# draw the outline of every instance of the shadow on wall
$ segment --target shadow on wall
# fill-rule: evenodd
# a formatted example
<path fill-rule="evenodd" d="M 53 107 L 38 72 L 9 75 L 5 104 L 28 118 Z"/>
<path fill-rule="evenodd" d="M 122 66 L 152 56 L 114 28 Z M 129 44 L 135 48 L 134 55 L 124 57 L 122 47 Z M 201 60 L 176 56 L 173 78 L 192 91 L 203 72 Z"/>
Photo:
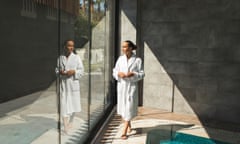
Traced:
<path fill-rule="evenodd" d="M 141 38 L 140 44 L 144 49 L 144 60 L 146 76 L 144 82 L 144 94 L 148 93 L 148 98 L 153 97 L 143 102 L 145 106 L 151 106 L 154 102 L 154 107 L 163 108 L 166 103 L 171 111 L 182 113 L 195 113 L 205 125 L 221 122 L 228 122 L 234 125 L 238 125 L 240 120 L 240 108 L 239 104 L 240 98 L 240 75 L 239 77 L 240 69 L 240 30 L 239 26 L 240 22 L 240 14 L 239 10 L 240 6 L 240 1 L 209 1 L 205 0 L 199 1 L 193 1 L 189 0 L 183 1 L 167 1 L 163 0 L 157 1 L 151 0 L 149 1 L 141 1 L 141 9 L 137 10 L 142 13 L 139 19 L 140 27 L 136 28 L 135 20 L 132 16 L 132 11 L 122 9 L 126 15 L 137 30 L 141 30 L 141 35 L 137 35 Z M 160 65 L 158 69 L 149 66 L 148 63 Z M 224 129 L 228 129 L 232 126 L 221 125 L 217 125 Z M 167 76 L 170 80 L 162 82 Z M 154 56 L 156 61 L 151 61 L 154 59 L 149 56 Z M 166 102 L 169 97 L 172 99 Z M 156 83 L 150 81 L 155 81 L 159 79 Z"/>

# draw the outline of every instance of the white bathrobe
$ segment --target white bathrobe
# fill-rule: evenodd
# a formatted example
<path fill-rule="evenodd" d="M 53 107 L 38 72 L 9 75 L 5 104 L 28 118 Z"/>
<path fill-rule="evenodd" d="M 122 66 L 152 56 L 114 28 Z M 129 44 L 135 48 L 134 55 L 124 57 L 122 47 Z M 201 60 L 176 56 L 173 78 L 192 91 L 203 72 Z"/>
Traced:
<path fill-rule="evenodd" d="M 122 116 L 123 119 L 127 121 L 131 120 L 133 117 L 137 116 L 138 100 L 138 81 L 144 78 L 145 75 L 142 66 L 142 61 L 139 57 L 138 59 L 134 53 L 128 61 L 126 55 L 123 55 L 119 57 L 113 70 L 113 76 L 117 81 L 117 91 L 118 99 L 117 97 L 118 102 L 117 103 L 117 113 Z M 118 72 L 123 72 L 127 73 L 129 72 L 133 72 L 136 74 L 135 75 L 129 78 L 122 78 L 118 77 Z"/>
<path fill-rule="evenodd" d="M 58 74 L 60 70 L 66 71 L 71 70 L 75 70 L 75 74 L 72 76 L 66 76 L 60 75 L 60 98 L 61 106 L 60 104 L 61 110 L 60 108 L 61 114 L 61 115 L 65 117 L 69 116 L 74 112 L 79 112 L 81 111 L 80 94 L 80 84 L 79 79 L 83 74 L 84 70 L 82 62 L 79 56 L 73 53 L 71 53 L 67 59 L 67 57 L 63 55 L 58 58 L 58 67 L 56 70 L 56 71 Z"/>

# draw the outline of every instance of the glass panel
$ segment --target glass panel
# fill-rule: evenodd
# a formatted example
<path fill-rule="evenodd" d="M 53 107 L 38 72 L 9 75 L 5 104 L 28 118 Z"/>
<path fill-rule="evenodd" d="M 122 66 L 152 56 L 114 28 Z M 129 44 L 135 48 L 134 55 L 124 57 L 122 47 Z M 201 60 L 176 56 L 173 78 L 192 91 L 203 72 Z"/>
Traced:
<path fill-rule="evenodd" d="M 2 49 L 0 58 L 2 69 L 0 73 L 2 77 L 1 81 L 0 102 L 0 139 L 1 143 L 13 143 L 24 144 L 29 143 L 36 144 L 51 143 L 55 144 L 80 143 L 84 143 L 90 131 L 90 122 L 92 127 L 97 122 L 104 112 L 104 110 L 111 102 L 109 91 L 109 78 L 111 78 L 110 59 L 111 52 L 109 47 L 110 37 L 110 26 L 109 25 L 110 17 L 106 8 L 107 2 L 103 0 L 47 0 L 43 1 L 35 0 L 20 0 L 13 3 L 7 0 L 1 0 L 0 5 L 1 11 L 0 15 L 4 20 L 0 22 L 1 32 L 1 43 Z M 73 57 L 67 54 L 67 49 L 71 49 L 73 46 L 76 52 Z M 71 41 L 64 44 L 65 41 L 71 39 Z"/>
<path fill-rule="evenodd" d="M 105 3 L 105 9 L 106 29 L 106 36 L 105 41 L 106 45 L 104 55 L 105 55 L 104 58 L 105 63 L 104 64 L 104 78 L 105 87 L 104 92 L 105 90 L 104 97 L 104 104 L 105 109 L 112 104 L 113 101 L 112 96 L 112 87 L 111 82 L 110 82 L 112 78 L 112 69 L 111 64 L 115 61 L 111 58 L 115 58 L 113 57 L 113 53 L 114 49 L 112 48 L 115 40 L 112 34 L 114 34 L 112 30 L 113 30 L 114 25 L 113 24 L 114 20 L 112 16 L 113 16 L 113 10 L 116 10 L 112 8 L 115 1 L 110 0 L 106 0 Z"/>
<path fill-rule="evenodd" d="M 60 78 L 60 97 L 61 131 L 61 143 L 64 144 L 69 144 L 67 143 L 76 144 L 83 143 L 88 133 L 89 112 L 89 45 L 90 41 L 89 38 L 89 34 L 90 24 L 89 26 L 88 1 L 86 0 L 70 0 L 62 0 L 61 7 L 62 7 L 60 23 L 61 23 L 61 59 L 59 64 L 59 68 L 63 71 L 59 78 Z M 72 69 L 76 73 L 69 73 Z M 71 48 L 75 49 L 71 53 Z"/>
<path fill-rule="evenodd" d="M 55 71 L 56 61 L 58 54 L 58 29 L 57 8 L 55 5 L 48 3 L 43 3 L 33 0 L 19 0 L 14 2 L 7 0 L 0 0 L 0 13 L 2 20 L 0 23 L 1 31 L 0 35 L 1 39 L 1 55 L 0 59 L 1 63 L 1 72 L 0 111 L 0 142 L 4 144 L 28 144 L 59 143 L 58 122 L 59 118 L 58 113 L 58 100 L 56 92 L 56 76 Z"/>
<path fill-rule="evenodd" d="M 106 91 L 110 88 L 108 86 L 109 80 L 109 45 L 109 32 L 107 27 L 109 27 L 108 22 L 109 24 L 109 17 L 106 16 L 106 6 L 107 4 L 105 0 L 91 0 L 91 17 L 92 27 L 91 32 L 92 36 L 91 51 L 91 89 L 90 122 L 90 127 L 93 128 L 100 118 L 104 112 L 105 104 L 107 104 L 107 100 L 106 98 L 108 91 Z"/>

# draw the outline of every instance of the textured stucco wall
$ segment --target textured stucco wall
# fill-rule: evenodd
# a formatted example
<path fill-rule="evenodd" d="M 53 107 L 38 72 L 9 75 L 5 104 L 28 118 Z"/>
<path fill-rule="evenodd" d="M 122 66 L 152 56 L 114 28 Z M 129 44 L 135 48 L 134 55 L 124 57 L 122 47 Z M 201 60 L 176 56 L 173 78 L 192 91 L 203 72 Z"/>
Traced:
<path fill-rule="evenodd" d="M 146 77 L 144 83 L 144 106 L 148 106 L 165 109 L 176 112 L 183 113 L 195 114 L 204 119 L 214 119 L 224 121 L 239 122 L 240 118 L 240 108 L 239 104 L 240 98 L 240 40 L 239 42 L 240 34 L 240 1 L 232 0 L 194 0 L 196 1 L 188 0 L 179 1 L 173 0 L 150 0 L 146 1 L 141 1 L 141 31 L 142 43 L 144 43 L 144 54 Z"/>
<path fill-rule="evenodd" d="M 120 42 L 127 40 L 130 40 L 136 43 L 136 24 L 137 6 L 137 0 L 130 0 L 132 1 L 125 0 L 121 0 L 120 3 Z"/>
<path fill-rule="evenodd" d="M 61 39 L 63 40 L 67 38 L 73 38 L 73 27 L 67 23 L 61 23 L 61 33 L 59 33 L 58 28 L 58 20 L 47 19 L 47 7 L 37 5 L 36 10 L 36 17 L 29 17 L 21 15 L 22 5 L 22 1 L 15 0 L 14 2 L 5 0 L 0 2 L 0 15 L 2 19 L 0 23 L 1 31 L 0 35 L 1 39 L 1 55 L 0 59 L 1 63 L 1 70 L 0 74 L 2 78 L 0 84 L 1 88 L 0 95 L 0 102 L 2 102 L 20 97 L 42 89 L 48 87 L 56 78 L 55 72 L 55 68 L 57 64 L 58 48 L 58 35 L 61 34 Z"/>
<path fill-rule="evenodd" d="M 136 1 L 129 1 L 121 0 L 122 9 L 121 13 L 127 14 L 121 16 L 121 34 L 122 38 L 130 37 L 138 39 L 141 47 L 144 51 L 144 67 L 146 75 L 143 85 L 143 106 L 158 108 L 185 114 L 196 114 L 200 119 L 207 120 L 211 119 L 222 121 L 239 123 L 240 119 L 240 108 L 239 104 L 240 98 L 240 39 L 240 1 L 234 0 L 167 0 L 158 0 L 160 1 L 150 0 L 146 1 L 142 0 L 138 1 L 138 9 Z M 135 28 L 136 32 L 131 32 L 133 25 Z"/>

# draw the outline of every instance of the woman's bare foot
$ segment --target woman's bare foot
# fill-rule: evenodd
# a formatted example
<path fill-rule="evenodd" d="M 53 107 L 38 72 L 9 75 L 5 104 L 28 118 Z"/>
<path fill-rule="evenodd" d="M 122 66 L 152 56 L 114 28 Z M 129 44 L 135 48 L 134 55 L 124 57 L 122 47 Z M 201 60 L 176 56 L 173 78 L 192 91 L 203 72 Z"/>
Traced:
<path fill-rule="evenodd" d="M 131 127 L 128 127 L 127 132 L 130 133 L 131 133 L 132 130 Z"/>
<path fill-rule="evenodd" d="M 122 134 L 121 137 L 122 140 L 125 140 L 129 137 L 125 134 Z"/>
<path fill-rule="evenodd" d="M 62 131 L 62 135 L 69 135 L 68 131 L 69 130 L 64 128 Z"/>
<path fill-rule="evenodd" d="M 67 125 L 68 129 L 72 129 L 73 125 L 71 122 L 67 124 L 69 125 L 68 126 Z"/>
<path fill-rule="evenodd" d="M 68 135 L 70 129 L 69 125 L 70 126 L 68 122 L 64 127 L 62 131 L 63 131 L 64 134 Z"/>

